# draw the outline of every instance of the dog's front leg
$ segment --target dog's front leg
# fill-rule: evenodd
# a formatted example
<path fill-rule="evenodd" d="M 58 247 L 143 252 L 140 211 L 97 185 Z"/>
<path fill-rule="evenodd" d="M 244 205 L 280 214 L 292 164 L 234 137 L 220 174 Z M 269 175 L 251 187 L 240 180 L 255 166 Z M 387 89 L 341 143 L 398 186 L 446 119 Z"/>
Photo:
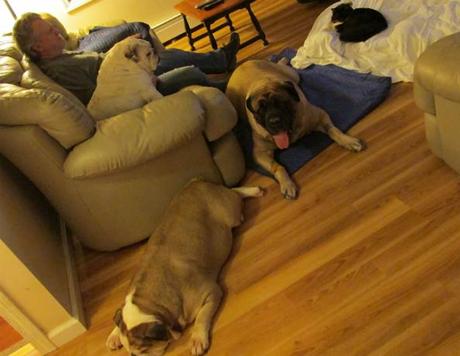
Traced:
<path fill-rule="evenodd" d="M 297 199 L 297 187 L 296 185 L 289 176 L 285 168 L 274 160 L 274 151 L 266 149 L 264 150 L 258 150 L 256 147 L 254 150 L 254 159 L 257 164 L 270 173 L 271 173 L 278 182 L 279 183 L 281 192 L 285 199 Z"/>
<path fill-rule="evenodd" d="M 212 320 L 220 304 L 223 294 L 221 289 L 216 283 L 207 296 L 196 317 L 192 331 L 191 342 L 191 355 L 201 355 L 205 353 L 209 346 L 209 333 L 211 326 Z"/>
<path fill-rule="evenodd" d="M 318 129 L 320 131 L 327 134 L 331 139 L 341 146 L 349 150 L 354 152 L 358 152 L 363 151 L 366 147 L 366 143 L 362 140 L 358 138 L 348 135 L 344 133 L 335 126 L 332 122 L 329 116 L 326 112 L 322 111 L 320 118 Z"/>

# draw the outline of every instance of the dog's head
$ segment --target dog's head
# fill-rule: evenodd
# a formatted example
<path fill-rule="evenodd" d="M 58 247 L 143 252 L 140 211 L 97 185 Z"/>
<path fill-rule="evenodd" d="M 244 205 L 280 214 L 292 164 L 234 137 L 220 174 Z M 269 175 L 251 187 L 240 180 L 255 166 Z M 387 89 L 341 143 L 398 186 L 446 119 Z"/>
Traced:
<path fill-rule="evenodd" d="M 180 326 L 171 327 L 164 321 L 160 317 L 152 316 L 148 318 L 144 317 L 145 321 L 136 322 L 131 316 L 126 323 L 122 315 L 130 312 L 119 308 L 114 316 L 114 321 L 120 332 L 120 341 L 124 348 L 132 355 L 140 355 L 158 356 L 163 355 L 171 340 L 180 337 Z"/>
<path fill-rule="evenodd" d="M 349 3 L 344 3 L 334 8 L 332 8 L 332 15 L 331 19 L 332 23 L 343 22 L 346 20 L 349 15 L 353 12 L 352 4 L 351 2 Z"/>
<path fill-rule="evenodd" d="M 265 129 L 272 136 L 274 141 L 278 148 L 283 149 L 289 147 L 289 134 L 291 133 L 296 115 L 296 109 L 300 98 L 292 81 L 276 82 L 277 81 L 268 83 L 262 87 L 248 95 L 246 99 L 246 107 L 253 115 L 257 123 Z"/>
<path fill-rule="evenodd" d="M 152 47 L 149 42 L 141 39 L 133 38 L 129 38 L 124 40 L 125 41 L 124 52 L 125 57 L 137 63 L 141 68 L 152 74 L 157 67 L 159 60 L 159 58 Z"/>

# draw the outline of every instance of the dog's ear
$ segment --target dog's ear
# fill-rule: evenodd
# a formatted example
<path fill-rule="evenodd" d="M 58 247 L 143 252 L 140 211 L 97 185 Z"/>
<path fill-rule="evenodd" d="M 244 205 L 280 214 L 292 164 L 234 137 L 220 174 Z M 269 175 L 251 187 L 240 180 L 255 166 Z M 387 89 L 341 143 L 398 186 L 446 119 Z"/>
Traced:
<path fill-rule="evenodd" d="M 266 100 L 265 96 L 256 94 L 247 98 L 246 103 L 246 107 L 252 112 L 250 113 L 256 114 L 262 110 L 264 109 L 267 104 L 267 100 Z M 257 98 L 256 100 L 254 97 L 255 95 Z M 256 104 L 253 103 L 256 102 Z"/>
<path fill-rule="evenodd" d="M 122 312 L 120 308 L 115 312 L 113 319 L 114 322 L 116 326 L 120 328 L 123 320 L 122 319 Z"/>
<path fill-rule="evenodd" d="M 250 95 L 246 100 L 246 106 L 249 110 L 250 112 L 254 114 L 256 113 L 252 105 L 252 98 Z"/>
<path fill-rule="evenodd" d="M 125 51 L 125 57 L 137 63 L 139 61 L 138 50 L 138 44 L 136 43 L 130 43 L 127 47 Z"/>
<path fill-rule="evenodd" d="M 282 86 L 285 91 L 296 101 L 300 101 L 300 98 L 295 87 L 293 82 L 289 81 L 285 81 Z"/>
<path fill-rule="evenodd" d="M 169 340 L 171 336 L 166 326 L 158 321 L 147 323 L 142 323 L 133 328 L 129 331 L 132 336 L 139 339 L 147 339 L 161 341 L 165 341 Z"/>
<path fill-rule="evenodd" d="M 172 338 L 176 340 L 180 337 L 183 331 L 183 329 L 176 321 L 168 330 Z"/>

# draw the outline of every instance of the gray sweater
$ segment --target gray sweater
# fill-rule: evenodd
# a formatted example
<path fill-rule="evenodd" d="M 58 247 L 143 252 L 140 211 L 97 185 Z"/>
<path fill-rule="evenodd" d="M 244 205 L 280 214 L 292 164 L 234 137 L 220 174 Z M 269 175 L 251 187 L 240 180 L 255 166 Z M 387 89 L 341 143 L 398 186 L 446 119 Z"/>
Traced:
<path fill-rule="evenodd" d="M 96 87 L 98 72 L 105 54 L 92 52 L 67 52 L 56 58 L 48 60 L 40 60 L 37 64 L 46 75 L 78 97 L 84 105 L 88 104 Z"/>

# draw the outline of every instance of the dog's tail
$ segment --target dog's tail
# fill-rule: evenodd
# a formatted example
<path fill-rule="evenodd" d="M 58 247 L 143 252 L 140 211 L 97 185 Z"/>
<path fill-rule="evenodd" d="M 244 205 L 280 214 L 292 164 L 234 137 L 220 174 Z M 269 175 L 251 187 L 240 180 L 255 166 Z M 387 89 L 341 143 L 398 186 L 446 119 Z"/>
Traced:
<path fill-rule="evenodd" d="M 236 187 L 231 189 L 236 192 L 241 196 L 244 198 L 253 197 L 259 197 L 263 196 L 264 192 L 263 189 L 257 186 L 249 187 L 244 186 L 242 187 Z"/>

